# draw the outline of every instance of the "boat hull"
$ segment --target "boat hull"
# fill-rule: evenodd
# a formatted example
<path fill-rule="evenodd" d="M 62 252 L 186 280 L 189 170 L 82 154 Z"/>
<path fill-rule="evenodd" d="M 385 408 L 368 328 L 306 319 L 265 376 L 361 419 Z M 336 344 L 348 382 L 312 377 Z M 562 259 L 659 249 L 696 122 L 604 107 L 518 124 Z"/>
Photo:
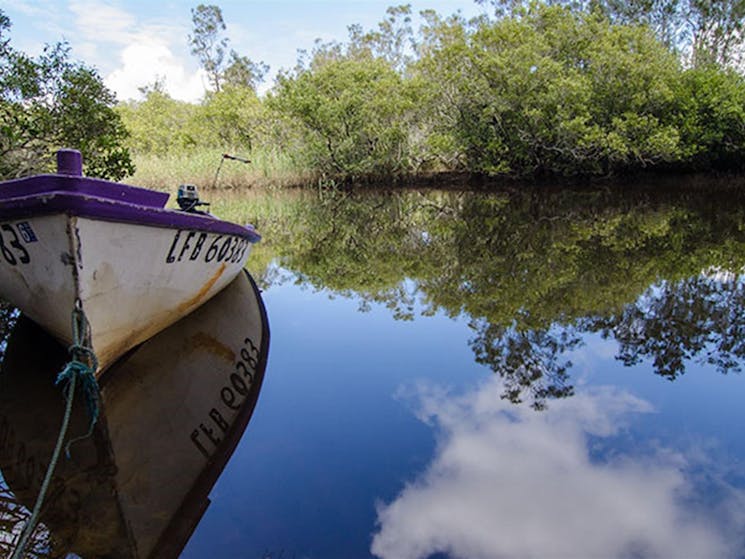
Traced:
<path fill-rule="evenodd" d="M 71 455 L 58 461 L 31 548 L 47 550 L 51 556 L 107 557 L 113 559 L 177 559 L 209 503 L 209 494 L 246 429 L 259 397 L 269 353 L 269 323 L 259 289 L 247 273 L 241 273 L 213 299 L 114 363 L 100 379 L 99 417 L 91 436 L 78 440 L 69 449 Z M 0 401 L 0 556 L 9 556 L 29 510 L 37 498 L 55 444 L 66 401 L 54 380 L 67 358 L 66 350 L 34 323 L 21 317 L 7 342 L 3 366 L 3 386 Z M 67 440 L 87 432 L 90 420 L 85 400 L 79 393 L 72 407 Z"/>
<path fill-rule="evenodd" d="M 127 351 L 185 316 L 211 298 L 232 281 L 244 266 L 251 248 L 251 240 L 238 234 L 161 227 L 128 222 L 110 221 L 64 213 L 56 213 L 0 222 L 0 297 L 6 299 L 64 343 L 72 343 L 71 313 L 78 301 L 90 324 L 93 349 L 99 361 L 99 372 L 104 370 L 116 359 Z"/>

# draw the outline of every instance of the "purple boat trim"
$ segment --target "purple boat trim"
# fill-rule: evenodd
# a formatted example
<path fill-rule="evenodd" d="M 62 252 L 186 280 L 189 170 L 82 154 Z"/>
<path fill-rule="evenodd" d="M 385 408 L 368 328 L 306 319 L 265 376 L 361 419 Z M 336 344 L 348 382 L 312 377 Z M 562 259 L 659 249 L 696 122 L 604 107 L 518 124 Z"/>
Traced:
<path fill-rule="evenodd" d="M 99 179 L 72 175 L 48 174 L 7 181 L 0 184 L 0 204 L 9 199 L 38 194 L 45 194 L 55 192 L 64 192 L 82 194 L 140 205 L 163 208 L 170 196 L 166 193 L 160 192 Z"/>
<path fill-rule="evenodd" d="M 7 197 L 5 189 L 7 182 L 0 187 L 0 220 L 6 221 L 36 216 L 62 213 L 76 216 L 108 221 L 128 223 L 174 229 L 201 231 L 227 235 L 236 235 L 255 243 L 262 238 L 251 226 L 243 226 L 229 222 L 222 221 L 211 216 L 184 212 L 147 205 L 139 204 L 68 189 L 61 191 L 42 191 L 29 195 L 27 190 L 25 196 Z M 147 193 L 163 195 L 167 201 L 169 195 L 140 189 L 135 189 Z M 116 185 L 128 190 L 135 188 L 122 185 Z M 89 179 L 98 186 L 99 180 Z M 31 181 L 33 179 L 21 179 L 21 181 Z"/>
<path fill-rule="evenodd" d="M 239 236 L 254 243 L 262 238 L 253 228 L 219 220 L 213 216 L 165 209 L 169 194 L 95 178 L 82 177 L 82 156 L 78 150 L 62 149 L 57 152 L 57 174 L 39 175 L 0 183 L 0 220 L 11 220 L 59 213 L 107 221 L 128 223 L 173 229 L 201 231 Z"/>

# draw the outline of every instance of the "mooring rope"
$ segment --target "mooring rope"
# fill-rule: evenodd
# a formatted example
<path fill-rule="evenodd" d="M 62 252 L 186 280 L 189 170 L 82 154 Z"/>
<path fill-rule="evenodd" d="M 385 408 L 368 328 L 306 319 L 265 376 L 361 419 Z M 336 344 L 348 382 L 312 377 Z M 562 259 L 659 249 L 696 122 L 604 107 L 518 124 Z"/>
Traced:
<path fill-rule="evenodd" d="M 70 459 L 70 446 L 77 441 L 87 438 L 91 435 L 99 415 L 99 391 L 95 375 L 98 364 L 90 342 L 90 327 L 79 300 L 78 299 L 72 313 L 72 336 L 73 342 L 69 349 L 71 360 L 57 376 L 55 385 L 65 383 L 64 392 L 66 403 L 65 411 L 55 447 L 31 515 L 25 525 L 11 559 L 20 559 L 38 522 L 41 509 L 62 449 L 62 445 L 66 436 L 72 411 L 77 379 L 80 379 L 85 397 L 90 420 L 88 432 L 68 442 L 65 448 L 66 456 Z"/>

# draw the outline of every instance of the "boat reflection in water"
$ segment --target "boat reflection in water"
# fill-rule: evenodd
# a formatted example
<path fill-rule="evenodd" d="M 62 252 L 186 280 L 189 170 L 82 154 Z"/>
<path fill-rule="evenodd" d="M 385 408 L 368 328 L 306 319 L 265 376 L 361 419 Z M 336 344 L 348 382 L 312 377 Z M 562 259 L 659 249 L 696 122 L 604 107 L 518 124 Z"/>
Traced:
<path fill-rule="evenodd" d="M 138 558 L 178 556 L 209 504 L 208 494 L 243 434 L 256 404 L 266 364 L 269 341 L 268 321 L 258 288 L 248 274 L 242 274 L 211 301 L 121 358 L 100 379 L 101 415 L 92 436 L 71 445 L 69 459 L 60 458 L 27 556 L 56 557 L 72 552 L 82 557 Z M 10 552 L 40 488 L 55 442 L 65 408 L 60 388 L 54 386 L 54 378 L 68 360 L 67 351 L 31 321 L 21 317 L 8 342 L 0 386 L 0 468 L 8 489 L 0 498 L 0 552 Z M 67 439 L 86 433 L 89 421 L 84 399 L 77 395 Z"/>

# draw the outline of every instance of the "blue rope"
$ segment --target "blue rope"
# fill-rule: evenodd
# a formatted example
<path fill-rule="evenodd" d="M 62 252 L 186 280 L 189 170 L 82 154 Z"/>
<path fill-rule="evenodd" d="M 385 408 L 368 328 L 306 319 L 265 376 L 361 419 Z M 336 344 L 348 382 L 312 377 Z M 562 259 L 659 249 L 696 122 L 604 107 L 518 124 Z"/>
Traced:
<path fill-rule="evenodd" d="M 70 459 L 70 449 L 71 445 L 78 441 L 83 440 L 91 436 L 99 415 L 99 390 L 97 382 L 95 378 L 95 372 L 97 363 L 94 358 L 94 368 L 76 359 L 72 359 L 58 375 L 55 385 L 59 385 L 65 381 L 69 387 L 75 379 L 79 379 L 81 383 L 81 387 L 85 398 L 88 415 L 90 419 L 88 431 L 84 435 L 76 437 L 68 442 L 65 448 L 66 459 Z M 72 400 L 72 395 L 68 395 L 67 398 Z"/>
<path fill-rule="evenodd" d="M 74 443 L 89 437 L 92 433 L 99 416 L 99 390 L 95 375 L 98 365 L 96 357 L 91 347 L 85 343 L 90 344 L 90 327 L 78 299 L 72 314 L 72 325 L 73 343 L 69 349 L 72 359 L 58 375 L 54 385 L 65 383 L 63 391 L 66 402 L 65 411 L 56 444 L 33 510 L 21 533 L 20 539 L 11 559 L 20 559 L 38 522 L 40 512 L 61 452 L 62 446 L 68 430 L 76 388 L 76 382 L 80 380 L 83 393 L 85 397 L 88 414 L 90 418 L 89 428 L 86 434 L 70 440 L 65 447 L 66 458 L 70 459 L 70 446 Z"/>

